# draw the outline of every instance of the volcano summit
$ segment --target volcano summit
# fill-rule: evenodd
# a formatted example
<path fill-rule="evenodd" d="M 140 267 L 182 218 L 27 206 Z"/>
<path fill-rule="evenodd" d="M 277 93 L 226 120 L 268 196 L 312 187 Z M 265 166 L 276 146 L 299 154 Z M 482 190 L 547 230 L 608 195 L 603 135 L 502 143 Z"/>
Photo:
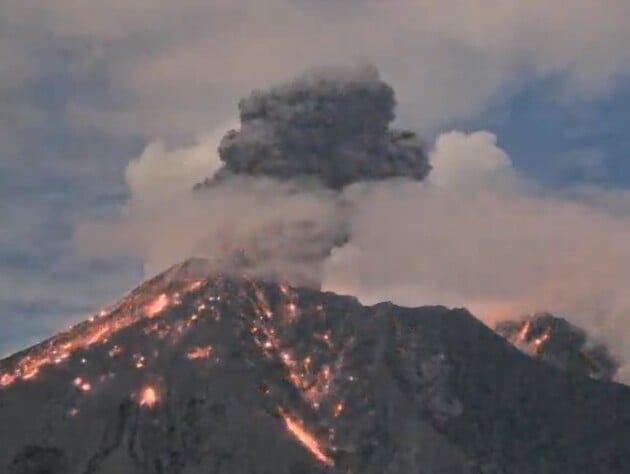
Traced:
<path fill-rule="evenodd" d="M 172 207 L 173 213 L 164 212 L 164 205 L 130 208 L 141 223 L 149 224 L 151 242 L 175 227 L 183 232 L 164 239 L 146 255 L 168 253 L 170 263 L 199 253 L 213 258 L 188 260 L 151 279 L 114 304 L 72 328 L 0 362 L 0 474 L 316 474 L 489 474 L 630 473 L 630 388 L 609 381 L 619 366 L 602 347 L 591 348 L 585 333 L 551 315 L 502 324 L 496 334 L 465 310 L 433 306 L 407 309 L 387 302 L 365 307 L 354 297 L 321 292 L 322 267 L 335 249 L 352 243 L 348 214 L 352 209 L 348 188 L 368 194 L 378 182 L 393 178 L 422 182 L 431 169 L 423 146 L 413 132 L 391 129 L 395 103 L 393 90 L 370 68 L 353 71 L 311 74 L 244 98 L 239 105 L 240 128 L 226 133 L 218 148 L 223 168 L 198 185 Z M 189 212 L 183 202 L 196 211 L 173 226 L 170 215 Z M 134 249 L 141 235 L 139 224 L 128 237 Z M 191 245 L 179 253 L 170 251 L 184 241 Z M 166 213 L 166 226 L 152 226 Z"/>
<path fill-rule="evenodd" d="M 241 278 L 207 276 L 205 263 L 196 259 L 177 266 L 140 286 L 117 304 L 61 334 L 0 362 L 0 472 L 10 474 L 195 473 L 555 473 L 559 472 L 594 473 L 629 472 L 630 458 L 624 440 L 630 439 L 630 389 L 559 370 L 527 357 L 464 310 L 449 310 L 443 307 L 401 308 L 387 302 L 366 308 L 350 297 Z"/>

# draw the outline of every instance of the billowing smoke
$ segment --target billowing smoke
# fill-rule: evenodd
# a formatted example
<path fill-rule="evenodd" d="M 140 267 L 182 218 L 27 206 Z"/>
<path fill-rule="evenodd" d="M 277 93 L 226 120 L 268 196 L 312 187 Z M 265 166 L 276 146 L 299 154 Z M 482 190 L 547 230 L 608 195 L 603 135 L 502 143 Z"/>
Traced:
<path fill-rule="evenodd" d="M 352 183 L 376 181 L 396 177 L 418 180 L 425 178 L 430 169 L 426 152 L 414 132 L 389 129 L 394 118 L 395 98 L 393 89 L 380 79 L 376 69 L 369 66 L 311 71 L 290 82 L 264 91 L 255 91 L 239 103 L 241 129 L 228 131 L 219 143 L 218 152 L 223 167 L 195 187 L 197 200 L 215 202 L 227 192 L 233 203 L 224 207 L 226 213 L 261 224 L 237 233 L 233 226 L 220 228 L 225 242 L 218 246 L 216 239 L 205 238 L 201 247 L 210 249 L 233 269 L 271 276 L 281 274 L 295 283 L 319 286 L 322 278 L 321 267 L 333 248 L 347 242 L 347 208 L 341 190 Z M 320 205 L 326 202 L 326 215 L 308 207 L 315 199 Z M 248 202 L 248 210 L 234 210 L 233 204 L 243 199 Z M 282 210 L 288 203 L 296 203 L 298 207 Z M 264 182 L 265 195 L 258 195 Z M 266 211 L 272 207 L 275 211 L 271 217 Z"/>
<path fill-rule="evenodd" d="M 624 361 L 630 354 L 624 343 L 630 335 L 626 317 L 630 312 L 630 247 L 626 244 L 630 231 L 630 199 L 624 194 L 595 188 L 586 193 L 549 192 L 519 174 L 493 134 L 483 131 L 471 133 L 451 132 L 439 135 L 429 158 L 414 133 L 389 129 L 396 105 L 393 91 L 371 67 L 347 70 L 316 72 L 264 92 L 255 92 L 240 103 L 240 128 L 220 138 L 222 130 L 189 149 L 169 151 L 154 144 L 129 166 L 127 180 L 132 194 L 121 219 L 86 224 L 79 230 L 78 239 L 84 254 L 125 253 L 142 258 L 150 274 L 192 256 L 208 258 L 223 271 L 246 271 L 258 276 L 282 276 L 293 283 L 319 285 L 329 290 L 354 294 L 367 304 L 389 299 L 403 305 L 441 304 L 468 307 L 491 327 L 501 320 L 543 309 L 564 316 L 616 350 Z M 193 193 L 192 185 L 208 177 Z"/>
<path fill-rule="evenodd" d="M 497 324 L 495 328 L 498 333 L 503 336 L 524 352 L 549 364 L 572 373 L 603 380 L 613 380 L 619 368 L 619 363 L 610 353 L 607 347 L 592 340 L 584 330 L 572 324 L 565 319 L 554 316 L 548 313 L 536 313 L 517 320 L 503 321 Z"/>
<path fill-rule="evenodd" d="M 302 189 L 294 185 L 267 178 L 236 177 L 198 193 L 189 192 L 166 200 L 150 201 L 132 198 L 122 219 L 86 223 L 78 230 L 78 239 L 82 254 L 104 256 L 112 253 L 139 257 L 144 261 L 146 274 L 154 274 L 175 263 L 194 257 L 207 258 L 214 269 L 223 272 L 247 272 L 255 276 L 270 278 L 280 275 L 295 284 L 317 286 L 320 280 L 320 267 L 335 241 L 343 238 L 344 224 L 336 195 L 322 188 Z"/>
<path fill-rule="evenodd" d="M 313 71 L 285 84 L 263 91 L 255 91 L 239 103 L 241 127 L 227 133 L 220 144 L 219 155 L 225 166 L 219 175 L 238 174 L 273 177 L 282 180 L 307 176 L 317 178 L 327 187 L 338 189 L 355 182 L 404 176 L 410 179 L 422 180 L 430 169 L 424 148 L 413 132 L 389 129 L 394 118 L 395 98 L 393 89 L 379 78 L 377 69 L 366 66 L 357 68 Z"/>
<path fill-rule="evenodd" d="M 154 274 L 173 264 L 192 257 L 206 258 L 211 269 L 224 272 L 248 272 L 254 276 L 270 278 L 282 277 L 297 284 L 319 286 L 322 264 L 333 246 L 345 239 L 344 209 L 337 194 L 315 182 L 281 181 L 273 177 L 238 175 L 231 174 L 220 179 L 210 178 L 211 186 L 198 186 L 203 176 L 213 176 L 222 166 L 217 151 L 222 138 L 234 121 L 225 121 L 226 125 L 211 133 L 199 138 L 195 145 L 170 150 L 160 141 L 149 144 L 141 154 L 129 163 L 124 177 L 130 194 L 120 218 L 81 223 L 76 234 L 79 254 L 102 257 L 113 254 L 138 257 L 143 261 L 146 275 Z"/>
<path fill-rule="evenodd" d="M 174 150 L 168 150 L 162 141 L 156 141 L 148 145 L 140 156 L 130 162 L 127 167 L 125 175 L 126 182 L 131 196 L 128 206 L 141 206 L 163 202 L 167 202 L 179 196 L 190 194 L 190 190 L 199 180 L 199 176 L 217 171 L 221 166 L 216 153 L 216 148 L 221 136 L 216 133 L 200 137 L 195 145 Z"/>

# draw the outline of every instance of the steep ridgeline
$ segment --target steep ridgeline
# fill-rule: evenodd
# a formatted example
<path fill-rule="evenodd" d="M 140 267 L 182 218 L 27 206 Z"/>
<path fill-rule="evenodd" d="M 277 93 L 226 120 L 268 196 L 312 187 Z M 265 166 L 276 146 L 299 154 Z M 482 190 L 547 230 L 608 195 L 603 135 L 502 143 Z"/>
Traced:
<path fill-rule="evenodd" d="M 515 320 L 500 321 L 495 327 L 496 332 L 504 337 L 518 348 L 532 357 L 539 359 L 549 364 L 567 371 L 603 380 L 613 381 L 620 367 L 620 362 L 609 350 L 607 346 L 590 338 L 586 331 L 564 319 L 545 312 L 528 315 Z"/>
<path fill-rule="evenodd" d="M 459 473 L 630 473 L 630 389 L 564 372 L 527 357 L 463 310 L 449 310 L 443 307 L 403 308 L 387 303 L 366 307 L 349 297 L 240 278 L 202 275 L 194 271 L 195 262 L 186 262 L 145 283 L 115 305 L 74 328 L 0 362 L 0 473 L 43 474 L 355 473 L 360 474 Z"/>

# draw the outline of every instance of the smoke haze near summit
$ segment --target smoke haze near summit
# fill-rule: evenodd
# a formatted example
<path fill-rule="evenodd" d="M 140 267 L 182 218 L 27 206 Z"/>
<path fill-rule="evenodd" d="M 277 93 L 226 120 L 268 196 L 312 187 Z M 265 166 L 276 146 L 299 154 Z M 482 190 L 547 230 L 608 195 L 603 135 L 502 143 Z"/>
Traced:
<path fill-rule="evenodd" d="M 248 261 L 247 269 L 258 275 L 281 274 L 295 282 L 321 282 L 320 266 L 333 248 L 346 240 L 347 209 L 341 190 L 354 182 L 383 180 L 394 177 L 423 180 L 430 170 L 425 149 L 413 132 L 389 128 L 394 118 L 395 99 L 393 88 L 381 80 L 376 69 L 370 65 L 310 71 L 291 81 L 264 91 L 255 91 L 239 103 L 240 128 L 228 131 L 221 139 L 219 132 L 200 138 L 197 146 L 167 151 L 161 143 L 152 144 L 127 168 L 126 177 L 131 197 L 120 221 L 84 225 L 78 232 L 82 251 L 101 253 L 113 250 L 140 256 L 151 273 L 190 256 L 201 256 L 218 261 L 224 270 L 243 256 Z"/>
<path fill-rule="evenodd" d="M 630 229 L 630 195 L 601 188 L 546 190 L 517 171 L 495 135 L 488 131 L 471 132 L 451 131 L 439 135 L 428 154 L 431 172 L 421 181 L 383 176 L 378 180 L 369 172 L 340 183 L 327 182 L 327 173 L 312 181 L 294 170 L 285 174 L 287 162 L 301 155 L 290 156 L 282 146 L 266 154 L 243 153 L 247 159 L 275 158 L 274 167 L 266 161 L 236 168 L 229 157 L 226 165 L 216 151 L 227 145 L 220 130 L 194 147 L 172 151 L 152 145 L 129 166 L 127 177 L 131 195 L 124 217 L 114 222 L 85 223 L 77 238 L 84 255 L 128 253 L 143 259 L 149 273 L 191 256 L 216 257 L 224 248 L 229 253 L 249 246 L 265 255 L 264 271 L 285 271 L 299 261 L 299 276 L 312 271 L 327 290 L 354 294 L 367 304 L 387 299 L 405 305 L 441 304 L 467 307 L 489 324 L 532 311 L 551 311 L 583 327 L 627 360 L 630 355 L 623 342 L 630 334 L 626 316 L 630 310 L 626 289 L 630 283 L 630 251 L 626 244 Z M 228 134 L 228 147 L 242 139 L 250 145 L 252 135 L 239 135 Z M 209 177 L 207 189 L 190 192 L 191 186 Z M 194 179 L 206 159 L 207 173 Z M 307 234 L 286 232 L 286 229 L 307 229 Z M 224 172 L 232 166 L 243 177 Z M 162 173 L 164 167 L 178 169 L 178 173 Z M 339 132 L 338 126 L 323 129 L 325 133 Z M 262 234 L 266 248 L 259 249 Z M 366 155 L 377 162 L 380 156 Z M 267 169 L 281 169 L 277 175 Z M 184 172 L 189 165 L 195 173 Z M 628 379 L 622 368 L 621 379 Z"/>

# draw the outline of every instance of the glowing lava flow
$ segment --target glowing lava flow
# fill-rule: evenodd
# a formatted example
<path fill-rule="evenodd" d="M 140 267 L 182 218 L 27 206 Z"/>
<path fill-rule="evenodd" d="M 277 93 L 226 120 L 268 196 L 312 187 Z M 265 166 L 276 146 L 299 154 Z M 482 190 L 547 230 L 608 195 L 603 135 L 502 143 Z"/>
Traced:
<path fill-rule="evenodd" d="M 329 395 L 334 374 L 329 365 L 324 364 L 317 372 L 311 368 L 312 358 L 310 354 L 299 360 L 292 351 L 282 348 L 283 343 L 273 325 L 274 314 L 263 292 L 252 282 L 252 286 L 256 297 L 252 303 L 255 316 L 251 333 L 265 356 L 270 357 L 272 353 L 278 356 L 288 372 L 289 380 L 299 390 L 303 397 L 314 409 L 318 409 L 323 399 Z M 283 311 L 282 318 L 284 324 L 289 324 L 296 320 L 295 299 L 286 285 L 280 285 L 279 288 L 284 298 L 282 306 Z M 324 342 L 328 350 L 335 350 L 328 332 L 323 334 L 315 334 L 314 338 Z M 339 354 L 334 372 L 340 371 L 343 361 L 343 354 Z"/>
<path fill-rule="evenodd" d="M 528 336 L 531 325 L 531 321 L 527 320 L 523 325 L 521 329 L 516 336 L 517 337 L 511 341 L 516 344 L 523 343 L 526 341 L 527 336 Z"/>
<path fill-rule="evenodd" d="M 287 378 L 317 415 L 317 419 L 340 417 L 346 403 L 338 398 L 339 393 L 335 394 L 336 402 L 331 406 L 328 402 L 336 388 L 335 380 L 342 371 L 346 341 L 339 346 L 333 339 L 329 331 L 317 332 L 313 334 L 314 347 L 306 354 L 298 355 L 296 351 L 289 348 L 282 335 L 300 316 L 296 297 L 292 295 L 288 286 L 280 284 L 279 288 L 283 299 L 279 305 L 280 314 L 275 316 L 264 293 L 251 281 L 255 296 L 251 300 L 254 318 L 250 321 L 250 332 L 265 357 L 278 359 L 287 371 Z M 318 439 L 308 431 L 298 417 L 290 415 L 283 409 L 279 407 L 279 412 L 289 433 L 310 451 L 318 461 L 330 466 L 334 465 L 332 458 L 326 454 L 326 450 L 330 451 L 332 444 L 327 444 L 324 448 Z M 322 359 L 332 354 L 336 355 L 334 364 L 325 363 Z M 335 431 L 328 427 L 329 438 L 327 442 L 332 443 Z M 320 412 L 323 406 L 327 407 L 325 413 Z M 262 389 L 262 393 L 267 394 L 268 390 Z M 275 326 L 280 323 L 280 327 Z"/>
<path fill-rule="evenodd" d="M 171 293 L 177 296 L 171 298 L 164 292 L 155 297 L 155 292 L 151 291 L 151 298 L 146 297 L 147 288 L 152 282 L 143 285 L 135 292 L 124 298 L 118 306 L 109 313 L 101 311 L 97 316 L 75 326 L 66 332 L 60 334 L 28 350 L 26 354 L 20 357 L 14 357 L 12 361 L 7 360 L 9 368 L 0 373 L 0 388 L 7 387 L 19 380 L 27 380 L 36 377 L 42 367 L 63 362 L 74 352 L 81 349 L 85 349 L 93 345 L 106 342 L 112 335 L 144 318 L 154 318 L 169 307 L 181 303 L 180 295 L 195 290 L 201 286 L 200 280 L 192 282 L 183 280 Z"/>
<path fill-rule="evenodd" d="M 288 349 L 283 349 L 283 341 L 274 327 L 274 315 L 264 293 L 251 281 L 255 296 L 252 302 L 255 316 L 251 332 L 264 354 L 269 357 L 275 353 L 288 371 L 288 377 L 291 382 L 300 392 L 304 400 L 308 402 L 313 409 L 319 409 L 323 401 L 331 394 L 334 380 L 342 368 L 344 359 L 344 349 L 337 347 L 333 342 L 329 331 L 313 334 L 313 339 L 323 343 L 325 350 L 336 353 L 336 361 L 333 367 L 327 364 L 321 364 L 318 369 L 314 367 L 312 354 L 308 354 L 304 357 L 297 357 L 295 353 Z M 287 285 L 280 284 L 279 288 L 283 298 L 281 306 L 281 320 L 284 325 L 288 325 L 296 321 L 298 315 L 296 299 Z M 323 310 L 320 306 L 319 311 Z"/>
<path fill-rule="evenodd" d="M 151 318 L 155 316 L 164 310 L 170 303 L 169 297 L 165 294 L 160 294 L 156 299 L 145 306 L 144 311 L 147 317 Z"/>
<path fill-rule="evenodd" d="M 281 408 L 279 408 L 279 412 L 284 421 L 286 427 L 289 433 L 305 447 L 309 450 L 314 457 L 320 462 L 330 466 L 334 465 L 333 459 L 326 455 L 317 438 L 306 430 L 302 424 L 296 418 L 292 417 Z"/>
<path fill-rule="evenodd" d="M 551 328 L 547 328 L 541 335 L 535 338 L 532 338 L 530 332 L 532 328 L 532 324 L 531 320 L 526 320 L 518 332 L 514 335 L 508 338 L 509 341 L 517 347 L 528 352 L 539 353 L 543 344 L 551 337 Z"/>

